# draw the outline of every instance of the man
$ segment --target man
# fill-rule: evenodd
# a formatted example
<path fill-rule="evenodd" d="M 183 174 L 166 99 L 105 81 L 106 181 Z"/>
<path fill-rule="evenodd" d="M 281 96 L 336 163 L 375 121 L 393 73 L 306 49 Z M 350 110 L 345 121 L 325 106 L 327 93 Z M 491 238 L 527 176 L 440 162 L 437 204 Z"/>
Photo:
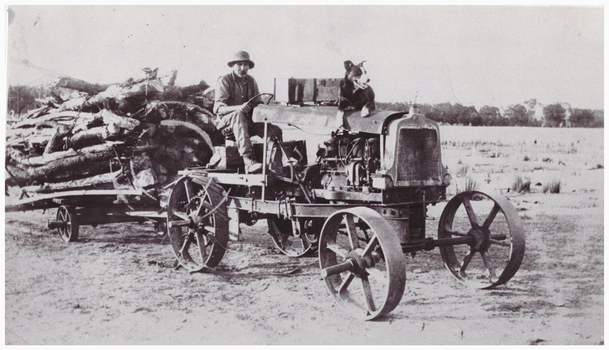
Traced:
<path fill-rule="evenodd" d="M 254 159 L 250 135 L 264 137 L 264 123 L 253 123 L 252 118 L 253 107 L 263 103 L 259 95 L 260 93 L 255 79 L 247 73 L 255 66 L 248 53 L 244 51 L 238 51 L 228 63 L 228 67 L 232 68 L 232 72 L 219 78 L 216 85 L 214 111 L 221 118 L 215 126 L 224 134 L 232 132 L 235 138 L 239 152 L 245 162 L 245 169 L 247 173 L 256 173 L 262 171 L 262 165 Z M 281 152 L 277 148 L 274 141 L 268 140 L 269 159 L 272 159 L 271 171 L 281 172 Z M 270 140 L 273 136 L 282 141 L 282 131 L 279 127 L 269 124 L 268 136 Z M 248 105 L 248 100 L 253 99 Z"/>

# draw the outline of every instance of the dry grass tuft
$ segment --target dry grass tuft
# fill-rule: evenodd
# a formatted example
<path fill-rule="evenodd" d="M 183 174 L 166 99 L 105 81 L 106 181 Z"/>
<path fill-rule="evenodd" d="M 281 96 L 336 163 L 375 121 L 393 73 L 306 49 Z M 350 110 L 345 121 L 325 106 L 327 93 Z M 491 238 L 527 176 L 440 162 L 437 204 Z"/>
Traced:
<path fill-rule="evenodd" d="M 531 183 L 530 179 L 523 179 L 522 177 L 518 176 L 517 176 L 514 181 L 511 187 L 511 190 L 515 192 L 522 193 L 529 193 L 530 191 Z"/>
<path fill-rule="evenodd" d="M 468 174 L 470 169 L 468 165 L 463 165 L 458 168 L 455 175 L 457 176 L 455 177 L 467 177 Z"/>
<path fill-rule="evenodd" d="M 561 181 L 559 180 L 552 180 L 544 185 L 543 188 L 543 193 L 560 193 L 561 185 Z"/>
<path fill-rule="evenodd" d="M 469 191 L 474 191 L 479 189 L 479 186 L 477 182 L 472 178 L 468 176 L 462 181 L 462 188 L 460 188 L 459 183 L 456 183 L 456 192 L 459 193 Z"/>

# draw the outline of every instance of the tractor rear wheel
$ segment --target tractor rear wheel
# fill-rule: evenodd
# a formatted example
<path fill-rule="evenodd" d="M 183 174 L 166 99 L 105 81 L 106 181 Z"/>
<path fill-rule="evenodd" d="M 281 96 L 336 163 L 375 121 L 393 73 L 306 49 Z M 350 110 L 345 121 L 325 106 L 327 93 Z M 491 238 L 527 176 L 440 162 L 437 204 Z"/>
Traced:
<path fill-rule="evenodd" d="M 220 262 L 226 250 L 229 235 L 226 199 L 223 188 L 210 177 L 189 174 L 178 180 L 172 188 L 167 207 L 167 228 L 174 253 L 180 265 L 192 272 L 200 271 L 207 267 L 214 267 Z"/>

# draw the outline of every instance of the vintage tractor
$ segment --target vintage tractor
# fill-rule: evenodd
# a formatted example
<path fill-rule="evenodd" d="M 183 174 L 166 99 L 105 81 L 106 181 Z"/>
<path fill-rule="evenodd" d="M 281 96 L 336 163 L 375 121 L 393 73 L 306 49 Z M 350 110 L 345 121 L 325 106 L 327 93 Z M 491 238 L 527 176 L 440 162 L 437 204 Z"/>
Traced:
<path fill-rule="evenodd" d="M 504 197 L 475 191 L 461 192 L 448 201 L 440 218 L 437 235 L 427 235 L 425 228 L 427 207 L 446 200 L 446 189 L 451 179 L 442 163 L 438 124 L 411 108 L 410 112 L 376 111 L 363 119 L 358 111 L 346 112 L 343 129 L 335 130 L 317 151 L 315 162 L 307 162 L 305 140 L 281 142 L 287 163 L 283 174 L 271 173 L 265 168 L 261 174 L 243 174 L 243 165 L 228 158 L 236 151 L 229 146 L 224 148 L 226 161 L 216 169 L 187 169 L 173 185 L 167 207 L 167 227 L 174 252 L 181 265 L 193 272 L 215 266 L 221 261 L 231 235 L 239 236 L 239 223 L 251 224 L 266 218 L 270 235 L 281 252 L 294 257 L 318 253 L 322 275 L 330 292 L 340 304 L 356 316 L 369 320 L 390 312 L 398 305 L 404 292 L 406 278 L 405 255 L 438 247 L 448 270 L 459 280 L 479 288 L 492 288 L 505 283 L 516 274 L 524 255 L 525 241 L 523 226 L 514 207 Z M 336 106 L 267 104 L 255 107 L 253 114 L 254 122 L 333 129 Z M 267 164 L 268 152 L 265 146 L 258 149 L 262 163 Z"/>

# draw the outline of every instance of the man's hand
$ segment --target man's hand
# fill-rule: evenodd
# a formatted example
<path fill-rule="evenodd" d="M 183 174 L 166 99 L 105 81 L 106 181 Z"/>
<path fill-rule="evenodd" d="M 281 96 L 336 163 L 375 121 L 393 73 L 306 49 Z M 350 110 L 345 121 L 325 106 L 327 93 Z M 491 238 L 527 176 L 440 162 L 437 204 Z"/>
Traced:
<path fill-rule="evenodd" d="M 240 106 L 239 110 L 246 115 L 249 115 L 252 110 L 252 106 L 250 104 L 246 103 L 244 103 L 244 104 Z"/>

